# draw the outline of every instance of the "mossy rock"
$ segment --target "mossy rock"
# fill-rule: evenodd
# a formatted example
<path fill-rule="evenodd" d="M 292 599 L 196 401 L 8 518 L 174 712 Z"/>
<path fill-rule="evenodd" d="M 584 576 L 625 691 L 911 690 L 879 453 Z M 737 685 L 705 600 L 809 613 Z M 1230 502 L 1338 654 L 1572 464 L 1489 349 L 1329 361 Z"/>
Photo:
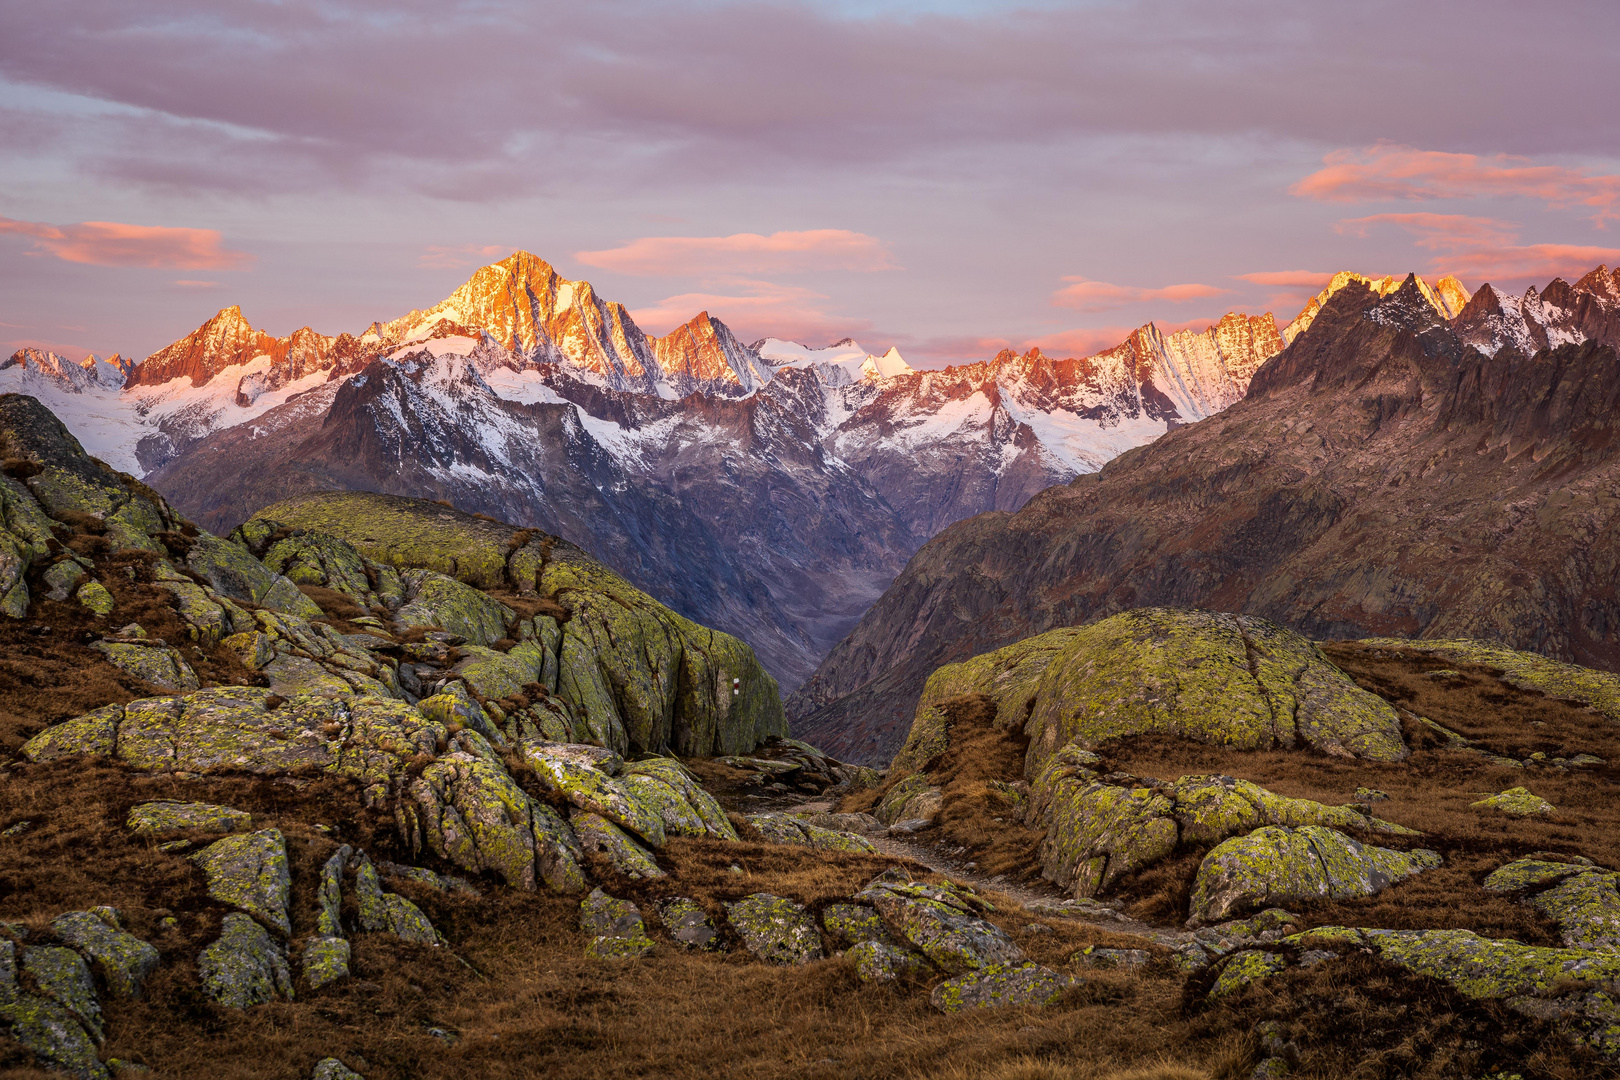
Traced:
<path fill-rule="evenodd" d="M 1335 900 L 1371 896 L 1408 877 L 1440 865 L 1439 854 L 1421 849 L 1406 852 L 1366 845 L 1332 829 L 1309 825 L 1297 828 L 1267 827 L 1222 842 L 1205 857 L 1195 879 L 1191 902 L 1191 920 L 1201 923 L 1218 922 L 1270 906 L 1310 900 Z"/>
<path fill-rule="evenodd" d="M 1033 778 L 1056 751 L 1073 742 L 1085 747 L 1114 738 L 1142 734 L 1163 734 L 1247 750 L 1307 747 L 1334 755 L 1376 761 L 1399 761 L 1408 756 L 1396 713 L 1388 703 L 1357 686 L 1303 636 L 1254 616 L 1146 607 L 1117 615 L 1074 631 L 1064 631 L 1065 648 L 1047 666 L 1035 689 L 1035 703 L 1026 730 L 1031 736 L 1025 774 Z"/>
<path fill-rule="evenodd" d="M 1244 950 L 1231 954 L 1222 966 L 1208 995 L 1211 999 L 1225 997 L 1259 980 L 1268 978 L 1285 970 L 1288 965 L 1287 958 L 1279 954 L 1261 950 Z"/>
<path fill-rule="evenodd" d="M 360 853 L 354 879 L 354 892 L 358 914 L 357 922 L 362 931 L 387 933 L 408 941 L 430 945 L 444 944 L 444 940 L 421 910 L 405 897 L 383 891 L 376 869 L 367 855 Z"/>
<path fill-rule="evenodd" d="M 189 830 L 208 832 L 227 833 L 250 827 L 251 816 L 248 812 L 214 804 L 160 800 L 138 804 L 131 809 L 125 824 L 135 835 L 165 837 Z"/>
<path fill-rule="evenodd" d="M 1494 810 L 1517 817 L 1544 816 L 1556 812 L 1556 807 L 1546 800 L 1532 794 L 1525 787 L 1515 787 L 1470 804 L 1471 809 Z"/>
<path fill-rule="evenodd" d="M 98 617 L 106 617 L 116 608 L 116 602 L 111 592 L 98 582 L 92 581 L 79 587 L 75 594 L 78 603 Z"/>
<path fill-rule="evenodd" d="M 864 983 L 880 983 L 893 982 L 906 975 L 923 975 L 931 970 L 926 960 L 915 953 L 889 943 L 873 940 L 865 940 L 851 947 L 845 954 L 846 958 L 854 963 L 857 976 Z"/>
<path fill-rule="evenodd" d="M 1075 977 L 1052 971 L 1032 962 L 1024 961 L 1015 963 L 993 963 L 942 982 L 931 992 L 930 1003 L 941 1012 L 951 1014 L 968 1009 L 1014 1005 L 1045 1006 L 1055 1002 L 1078 981 Z"/>
<path fill-rule="evenodd" d="M 508 629 L 517 619 L 516 612 L 479 590 L 449 576 L 426 569 L 412 569 L 401 575 L 408 601 L 395 614 L 396 621 L 406 627 L 435 627 L 460 636 L 473 646 L 488 646 L 508 636 Z"/>
<path fill-rule="evenodd" d="M 650 853 L 640 846 L 632 836 L 614 822 L 597 813 L 575 809 L 570 817 L 570 823 L 581 847 L 586 851 L 598 852 L 609 857 L 616 872 L 630 879 L 657 879 L 667 876 Z"/>
<path fill-rule="evenodd" d="M 205 993 L 226 1008 L 243 1009 L 282 998 L 291 999 L 294 993 L 291 972 L 281 948 L 258 922 L 247 915 L 233 912 L 224 916 L 220 937 L 204 949 L 198 960 L 199 973 Z"/>
<path fill-rule="evenodd" d="M 57 938 L 87 958 L 100 974 L 109 991 L 116 996 L 133 998 L 139 996 L 145 981 L 157 967 L 161 958 L 156 948 L 123 930 L 104 910 L 96 912 L 67 912 L 53 920 L 50 928 Z"/>
<path fill-rule="evenodd" d="M 700 951 L 723 951 L 724 940 L 704 909 L 693 900 L 683 897 L 674 897 L 659 903 L 657 910 L 659 918 L 670 938 L 682 947 Z"/>
<path fill-rule="evenodd" d="M 306 941 L 300 955 L 300 968 L 304 980 L 309 989 L 314 990 L 349 978 L 352 949 L 349 941 L 340 937 L 327 937 L 315 936 Z"/>
<path fill-rule="evenodd" d="M 1548 859 L 1531 856 L 1505 864 L 1487 876 L 1481 886 L 1488 891 L 1499 892 L 1515 892 L 1542 887 L 1574 874 L 1593 872 L 1596 868 L 1588 861 L 1565 861 Z"/>
<path fill-rule="evenodd" d="M 90 646 L 105 657 L 110 664 L 159 688 L 183 693 L 200 689 L 201 683 L 195 672 L 174 647 L 97 641 Z"/>
<path fill-rule="evenodd" d="M 757 893 L 726 905 L 727 919 L 751 953 L 770 963 L 784 965 L 804 964 L 824 957 L 821 940 L 814 918 L 804 906 L 784 897 L 763 893 Z"/>
<path fill-rule="evenodd" d="M 828 906 L 822 913 L 822 921 L 828 937 L 841 946 L 851 946 L 865 942 L 873 942 L 890 946 L 898 945 L 885 927 L 875 908 L 867 904 L 837 903 Z"/>
<path fill-rule="evenodd" d="M 855 897 L 874 906 L 893 939 L 916 950 L 946 972 L 955 974 L 996 964 L 1012 964 L 1024 961 L 1024 953 L 1004 930 L 980 917 L 958 893 L 948 888 L 878 879 Z"/>
<path fill-rule="evenodd" d="M 287 906 L 290 896 L 290 880 L 285 840 L 279 829 L 269 829 L 217 841 L 189 858 L 205 873 L 209 896 L 240 909 L 279 931 L 284 939 L 292 934 Z"/>
<path fill-rule="evenodd" d="M 722 806 L 692 775 L 680 762 L 672 758 L 648 758 L 622 766 L 620 779 L 626 781 L 632 776 L 650 777 L 659 781 L 676 791 L 686 807 L 690 807 L 701 820 L 705 834 L 715 838 L 735 842 L 740 838 Z M 665 819 L 666 832 L 680 832 Z"/>
<path fill-rule="evenodd" d="M 97 1052 L 95 1039 L 72 1012 L 51 998 L 28 992 L 19 983 L 18 974 L 20 966 L 17 947 L 10 939 L 0 938 L 0 1022 L 8 1026 L 8 1033 L 13 1040 L 33 1053 L 42 1065 L 88 1080 L 105 1080 L 109 1075 Z"/>
<path fill-rule="evenodd" d="M 1539 654 L 1516 650 L 1491 642 L 1466 639 L 1438 639 L 1368 638 L 1356 643 L 1370 647 L 1410 649 L 1456 662 L 1480 665 L 1500 670 L 1504 681 L 1522 689 L 1543 693 L 1550 697 L 1579 702 L 1595 709 L 1612 720 L 1620 722 L 1620 674 L 1588 668 L 1552 659 Z"/>
<path fill-rule="evenodd" d="M 105 1027 L 93 978 L 83 958 L 75 950 L 49 945 L 29 945 L 22 954 L 22 970 L 28 974 L 37 990 L 70 1012 L 98 1043 L 105 1037 Z"/>

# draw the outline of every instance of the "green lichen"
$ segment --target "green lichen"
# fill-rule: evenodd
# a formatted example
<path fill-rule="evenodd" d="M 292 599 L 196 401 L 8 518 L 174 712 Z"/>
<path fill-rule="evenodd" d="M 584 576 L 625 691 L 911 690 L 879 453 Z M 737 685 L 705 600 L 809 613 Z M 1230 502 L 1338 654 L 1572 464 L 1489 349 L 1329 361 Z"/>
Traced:
<path fill-rule="evenodd" d="M 409 599 L 394 616 L 397 622 L 406 627 L 436 627 L 459 636 L 474 646 L 488 646 L 507 637 L 507 627 L 517 619 L 516 612 L 484 593 L 451 577 L 431 570 L 415 569 L 402 573 L 402 581 Z"/>
<path fill-rule="evenodd" d="M 724 948 L 724 941 L 702 907 L 690 899 L 683 897 L 674 897 L 659 903 L 658 908 L 659 917 L 671 939 L 684 948 L 706 951 L 718 951 Z"/>
<path fill-rule="evenodd" d="M 161 689 L 187 693 L 199 689 L 201 684 L 195 672 L 175 648 L 164 646 L 97 641 L 90 646 L 102 654 L 110 664 Z"/>
<path fill-rule="evenodd" d="M 1620 721 L 1620 675 L 1554 660 L 1536 653 L 1515 650 L 1490 642 L 1466 639 L 1420 640 L 1393 638 L 1371 638 L 1358 642 L 1369 647 L 1410 649 L 1456 662 L 1481 665 L 1503 671 L 1503 680 L 1522 689 L 1541 692 L 1551 697 L 1580 702 L 1597 710 L 1612 720 Z"/>
<path fill-rule="evenodd" d="M 634 838 L 612 821 L 597 813 L 577 809 L 571 814 L 570 822 L 583 850 L 602 853 L 610 859 L 615 871 L 623 876 L 635 879 L 658 879 L 666 876 L 652 855 L 638 844 Z"/>
<path fill-rule="evenodd" d="M 943 887 L 880 881 L 872 883 L 855 898 L 873 904 L 889 933 L 899 942 L 911 946 L 948 973 L 959 973 L 992 964 L 1021 962 L 1024 958 L 1022 951 L 1004 930 L 979 917 L 961 894 Z"/>
<path fill-rule="evenodd" d="M 965 1009 L 1014 1005 L 1044 1006 L 1056 1002 L 1078 979 L 1052 971 L 1031 962 L 989 964 L 979 969 L 942 982 L 931 992 L 930 1003 L 941 1012 L 951 1014 Z"/>
<path fill-rule="evenodd" d="M 847 946 L 865 942 L 874 942 L 886 945 L 896 945 L 895 941 L 885 928 L 875 909 L 869 905 L 848 903 L 835 903 L 827 907 L 822 914 L 822 922 L 828 936 L 837 944 Z"/>
<path fill-rule="evenodd" d="M 845 953 L 846 958 L 854 963 L 857 976 L 864 983 L 881 983 L 897 981 L 902 975 L 927 973 L 930 965 L 921 956 L 887 942 L 875 940 L 865 940 L 856 944 Z"/>
<path fill-rule="evenodd" d="M 1470 808 L 1495 810 L 1517 817 L 1544 816 L 1555 812 L 1556 808 L 1548 801 L 1532 794 L 1525 787 L 1515 787 L 1470 804 Z"/>
<path fill-rule="evenodd" d="M 442 944 L 443 940 L 426 916 L 416 905 L 404 897 L 383 891 L 375 868 L 368 856 L 361 853 L 354 877 L 354 892 L 358 913 L 358 926 L 364 931 L 388 933 L 407 941 L 430 945 Z"/>
<path fill-rule="evenodd" d="M 580 809 L 597 814 L 631 831 L 655 847 L 662 847 L 667 839 L 662 819 L 621 785 L 601 771 L 578 763 L 563 755 L 551 752 L 547 744 L 530 741 L 523 744 L 522 753 L 542 787 L 561 796 Z"/>
<path fill-rule="evenodd" d="M 80 605 L 99 617 L 104 617 L 110 614 L 116 606 L 116 602 L 111 592 L 98 582 L 92 581 L 79 587 L 75 595 Z"/>
<path fill-rule="evenodd" d="M 300 967 L 306 986 L 312 991 L 350 977 L 351 943 L 345 939 L 336 937 L 312 937 L 305 942 L 300 957 Z"/>
<path fill-rule="evenodd" d="M 1568 862 L 1537 858 L 1533 856 L 1505 864 L 1487 876 L 1482 885 L 1486 890 L 1496 892 L 1516 892 L 1550 884 L 1573 874 L 1590 872 L 1594 869 L 1589 862 Z"/>
<path fill-rule="evenodd" d="M 22 968 L 31 978 L 40 993 L 68 1010 L 98 1043 L 104 1038 L 105 1031 L 100 1004 L 96 996 L 94 981 L 86 964 L 79 954 L 71 949 L 42 945 L 29 945 L 22 955 Z"/>
<path fill-rule="evenodd" d="M 765 893 L 756 893 L 736 902 L 726 904 L 727 920 L 751 952 L 761 959 L 774 964 L 797 965 L 820 959 L 824 956 L 820 935 L 813 917 L 802 905 L 783 897 Z"/>
<path fill-rule="evenodd" d="M 929 781 L 926 775 L 915 773 L 901 780 L 887 791 L 873 814 L 887 826 L 902 819 L 902 813 L 909 802 L 914 798 L 932 789 Z"/>
<path fill-rule="evenodd" d="M 1527 898 L 1525 902 L 1558 925 L 1562 939 L 1567 946 L 1581 948 L 1620 948 L 1620 892 L 1617 888 L 1620 875 L 1595 870 L 1565 877 L 1556 884 Z"/>
<path fill-rule="evenodd" d="M 1025 775 L 1037 775 L 1047 758 L 1072 741 L 1087 745 L 1122 736 L 1157 733 L 1243 749 L 1306 746 L 1335 755 L 1379 761 L 1399 761 L 1407 755 L 1396 714 L 1389 704 L 1356 686 L 1308 640 L 1269 621 L 1250 616 L 1151 608 L 1129 611 L 1069 633 L 1063 653 L 1052 659 L 1038 683 L 1027 731 L 1032 737 Z"/>
<path fill-rule="evenodd" d="M 1222 967 L 1208 995 L 1212 998 L 1224 997 L 1239 990 L 1253 982 L 1275 975 L 1287 967 L 1287 959 L 1281 955 L 1259 950 L 1242 950 L 1231 955 Z"/>
<path fill-rule="evenodd" d="M 160 955 L 154 947 L 123 930 L 99 914 L 88 912 L 68 912 L 54 919 L 50 927 L 57 938 L 87 958 L 100 974 L 109 991 L 116 996 L 135 997 L 140 995 L 144 982 L 160 963 Z"/>
<path fill-rule="evenodd" d="M 284 836 L 276 828 L 250 834 L 228 837 L 189 857 L 205 873 L 209 896 L 240 909 L 278 930 L 284 938 L 291 935 L 287 906 L 290 894 L 290 880 Z"/>
<path fill-rule="evenodd" d="M 630 776 L 644 776 L 656 779 L 674 789 L 701 820 L 706 835 L 735 842 L 740 838 L 722 806 L 675 758 L 651 758 L 624 765 L 621 771 L 621 778 L 627 781 Z"/>
<path fill-rule="evenodd" d="M 261 925 L 245 914 L 231 913 L 224 916 L 220 937 L 204 949 L 198 959 L 199 974 L 205 992 L 225 1007 L 242 1009 L 281 998 L 291 999 L 293 995 L 292 975 L 283 952 Z"/>
<path fill-rule="evenodd" d="M 166 837 L 186 830 L 226 833 L 249 828 L 252 814 L 233 808 L 206 803 L 160 800 L 138 804 L 131 809 L 125 825 L 138 836 Z"/>

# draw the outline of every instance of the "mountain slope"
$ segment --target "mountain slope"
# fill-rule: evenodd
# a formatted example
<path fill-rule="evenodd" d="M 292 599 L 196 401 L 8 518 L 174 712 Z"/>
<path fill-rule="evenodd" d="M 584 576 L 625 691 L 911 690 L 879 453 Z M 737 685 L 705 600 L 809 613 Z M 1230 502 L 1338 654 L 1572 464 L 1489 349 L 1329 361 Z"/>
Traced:
<path fill-rule="evenodd" d="M 1620 470 L 1615 463 L 1620 337 L 1604 330 L 1611 307 L 1592 282 L 1613 280 L 1606 270 L 1578 289 L 1556 282 L 1541 295 L 1583 295 L 1594 338 L 1529 355 L 1509 341 L 1484 352 L 1465 341 L 1468 312 L 1447 323 L 1414 278 L 1387 294 L 1352 281 L 1331 296 L 1305 332 L 1255 374 L 1246 398 L 1214 417 L 1122 455 L 1097 472 L 1040 493 L 1016 514 L 990 513 L 957 523 L 923 546 L 891 588 L 789 702 L 800 735 L 857 760 L 884 760 L 897 748 L 923 680 L 934 668 L 1043 631 L 1146 604 L 1256 613 L 1319 637 L 1398 636 L 1483 638 L 1607 668 L 1620 662 Z"/>

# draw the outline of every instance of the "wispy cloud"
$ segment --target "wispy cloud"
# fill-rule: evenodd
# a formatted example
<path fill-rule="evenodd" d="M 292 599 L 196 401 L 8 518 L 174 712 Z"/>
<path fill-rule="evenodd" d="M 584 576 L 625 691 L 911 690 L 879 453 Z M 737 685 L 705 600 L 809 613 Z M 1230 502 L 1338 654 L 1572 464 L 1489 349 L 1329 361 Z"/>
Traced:
<path fill-rule="evenodd" d="M 1365 237 L 1378 225 L 1394 225 L 1414 235 L 1414 245 L 1435 252 L 1428 268 L 1435 273 L 1450 273 L 1469 280 L 1517 281 L 1579 276 L 1598 264 L 1620 262 L 1620 248 L 1547 243 L 1518 245 L 1519 229 L 1511 223 L 1489 218 L 1427 213 L 1406 214 L 1381 214 L 1341 221 L 1335 228 L 1342 233 Z"/>
<path fill-rule="evenodd" d="M 224 248 L 218 230 L 174 227 L 145 226 L 113 222 L 92 221 L 60 226 L 0 217 L 0 233 L 20 234 L 34 239 L 34 254 L 47 254 L 65 261 L 90 265 L 203 270 L 239 270 L 253 261 L 253 255 Z"/>
<path fill-rule="evenodd" d="M 755 281 L 738 283 L 739 292 L 727 293 L 690 292 L 669 297 L 653 305 L 632 310 L 631 317 L 649 333 L 664 334 L 704 311 L 721 320 L 745 340 L 768 336 L 797 340 L 834 340 L 859 333 L 871 326 L 869 320 L 840 317 L 825 310 L 826 295 L 806 288 Z"/>
<path fill-rule="evenodd" d="M 190 290 L 208 290 L 218 288 L 223 284 L 217 281 L 201 280 L 180 279 L 172 282 L 175 287 Z"/>
<path fill-rule="evenodd" d="M 1202 284 L 1180 284 L 1157 288 L 1138 288 L 1091 280 L 1080 276 L 1066 276 L 1061 280 L 1070 283 L 1052 294 L 1051 303 L 1055 306 L 1070 307 L 1081 311 L 1094 312 L 1110 310 L 1141 302 L 1157 301 L 1180 303 L 1222 295 L 1230 290 Z"/>
<path fill-rule="evenodd" d="M 1428 151 L 1393 143 L 1379 143 L 1369 147 L 1335 150 L 1324 157 L 1324 167 L 1290 187 L 1292 195 L 1324 201 L 1355 202 L 1396 199 L 1425 200 L 1504 196 L 1520 196 L 1539 200 L 1552 207 L 1586 206 L 1596 211 L 1592 218 L 1600 225 L 1620 216 L 1620 175 L 1590 173 L 1562 166 L 1536 165 L 1525 158 L 1506 155 L 1483 157 L 1474 154 Z"/>
<path fill-rule="evenodd" d="M 429 245 L 418 259 L 417 266 L 425 268 L 448 268 L 453 269 L 476 265 L 483 265 L 486 261 L 510 254 L 513 249 L 502 245 L 487 245 L 463 244 L 450 246 L 439 246 Z"/>
<path fill-rule="evenodd" d="M 866 234 L 839 229 L 781 231 L 768 235 L 744 233 L 713 237 L 644 237 L 613 249 L 576 252 L 574 258 L 589 266 L 634 276 L 689 276 L 708 278 L 717 275 L 740 275 L 819 270 L 873 272 L 900 268 L 886 244 Z"/>
<path fill-rule="evenodd" d="M 1238 275 L 1238 279 L 1258 284 L 1279 287 L 1319 289 L 1325 287 L 1332 279 L 1334 272 L 1293 271 L 1277 271 L 1275 272 L 1260 272 Z"/>

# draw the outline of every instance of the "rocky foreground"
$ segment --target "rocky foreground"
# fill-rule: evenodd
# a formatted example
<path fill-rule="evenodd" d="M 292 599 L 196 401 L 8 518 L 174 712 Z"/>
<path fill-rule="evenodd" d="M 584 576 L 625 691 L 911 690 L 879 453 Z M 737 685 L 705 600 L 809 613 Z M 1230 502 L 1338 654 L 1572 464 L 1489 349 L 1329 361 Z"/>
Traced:
<path fill-rule="evenodd" d="M 885 773 L 842 763 L 787 735 L 777 688 L 744 643 L 680 618 L 559 539 L 414 500 L 354 493 L 307 496 L 269 507 L 224 538 L 196 529 L 147 488 L 93 460 L 32 398 L 1 396 L 0 735 L 0 1065 L 9 1075 L 290 1077 L 643 1076 L 920 1077 L 1613 1076 L 1620 1047 L 1620 813 L 1613 802 L 1620 678 L 1478 643 L 1375 640 L 1322 647 L 1256 616 L 1150 608 L 1040 635 L 932 673 L 902 750 Z"/>

